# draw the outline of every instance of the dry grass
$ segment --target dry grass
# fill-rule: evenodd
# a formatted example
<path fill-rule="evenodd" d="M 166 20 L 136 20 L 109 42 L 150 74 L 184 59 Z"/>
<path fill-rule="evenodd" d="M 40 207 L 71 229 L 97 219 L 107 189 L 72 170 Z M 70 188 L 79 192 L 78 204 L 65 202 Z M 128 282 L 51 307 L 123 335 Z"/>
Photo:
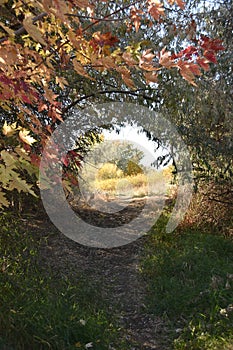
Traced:
<path fill-rule="evenodd" d="M 91 185 L 91 187 L 98 191 L 105 191 L 109 193 L 109 195 L 125 195 L 129 194 L 134 197 L 140 197 L 147 196 L 148 193 L 153 194 L 159 194 L 163 193 L 168 186 L 169 182 L 164 176 L 162 172 L 156 171 L 152 171 L 147 174 L 141 174 L 126 176 L 120 178 L 102 179 L 96 179 Z"/>
<path fill-rule="evenodd" d="M 190 207 L 186 215 L 185 219 L 183 223 L 184 226 L 194 226 L 206 231 L 212 231 L 221 233 L 227 236 L 233 236 L 233 220 L 232 216 L 233 210 L 233 192 L 231 189 L 230 185 L 219 185 L 212 183 L 204 184 L 198 188 L 198 192 L 194 194 Z"/>

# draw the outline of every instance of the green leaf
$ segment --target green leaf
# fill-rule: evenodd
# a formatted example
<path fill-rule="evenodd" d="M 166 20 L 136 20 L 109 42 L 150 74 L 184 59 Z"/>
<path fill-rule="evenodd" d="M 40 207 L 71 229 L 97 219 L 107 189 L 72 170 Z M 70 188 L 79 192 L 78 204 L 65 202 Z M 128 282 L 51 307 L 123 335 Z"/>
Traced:
<path fill-rule="evenodd" d="M 0 182 L 2 183 L 2 187 L 5 189 L 9 188 L 8 187 L 8 184 L 9 182 L 12 178 L 12 173 L 14 173 L 13 176 L 17 176 L 17 173 L 12 170 L 12 168 L 8 167 L 6 167 L 2 164 L 0 164 Z"/>
<path fill-rule="evenodd" d="M 0 209 L 2 209 L 4 207 L 8 207 L 10 203 L 9 202 L 5 197 L 5 192 L 4 194 L 1 190 L 0 193 Z"/>
<path fill-rule="evenodd" d="M 31 189 L 32 187 L 32 185 L 30 185 L 24 180 L 19 177 L 19 175 L 14 172 L 12 172 L 11 175 L 14 175 L 9 183 L 8 190 L 11 191 L 15 189 L 20 193 L 21 192 L 29 193 L 34 196 L 37 197 L 33 190 Z"/>
<path fill-rule="evenodd" d="M 26 160 L 21 157 L 20 157 L 19 161 L 20 163 L 20 167 L 25 170 L 27 171 L 27 172 L 30 176 L 37 175 L 39 170 L 38 168 L 30 163 Z"/>
<path fill-rule="evenodd" d="M 9 152 L 4 150 L 2 150 L 1 153 L 1 157 L 3 160 L 6 166 L 6 167 L 10 167 L 12 169 L 16 169 L 17 167 L 17 165 L 18 159 Z"/>

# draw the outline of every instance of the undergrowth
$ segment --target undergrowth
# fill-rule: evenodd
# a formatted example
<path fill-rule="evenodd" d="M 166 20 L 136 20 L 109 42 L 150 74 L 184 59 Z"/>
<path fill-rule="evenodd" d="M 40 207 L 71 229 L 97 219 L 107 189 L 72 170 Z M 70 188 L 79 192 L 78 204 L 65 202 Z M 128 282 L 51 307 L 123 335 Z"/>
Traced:
<path fill-rule="evenodd" d="M 111 344 L 117 344 L 117 349 L 125 349 L 124 344 L 119 341 L 119 331 L 113 317 L 109 315 L 97 292 L 80 276 L 80 281 L 72 281 L 67 278 L 59 279 L 51 274 L 45 273 L 40 269 L 37 263 L 37 251 L 40 241 L 36 235 L 20 228 L 20 221 L 7 213 L 0 218 L 0 266 L 1 270 L 0 289 L 0 349 L 29 350 L 41 350 L 52 349 L 56 350 L 89 349 L 103 350 L 109 349 Z"/>
<path fill-rule="evenodd" d="M 142 274 L 148 285 L 148 297 L 147 301 L 148 311 L 160 317 L 164 317 L 169 321 L 171 329 L 172 349 L 181 350 L 215 350 L 232 349 L 233 331 L 233 241 L 219 235 L 208 233 L 203 233 L 198 229 L 186 227 L 169 234 L 165 232 L 165 228 L 168 216 L 164 214 L 151 231 L 141 266 Z"/>

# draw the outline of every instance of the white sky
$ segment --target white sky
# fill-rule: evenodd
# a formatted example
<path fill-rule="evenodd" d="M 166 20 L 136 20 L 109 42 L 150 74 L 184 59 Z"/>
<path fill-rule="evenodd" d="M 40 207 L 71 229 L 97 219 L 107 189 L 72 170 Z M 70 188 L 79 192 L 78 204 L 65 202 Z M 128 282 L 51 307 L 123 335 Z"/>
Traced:
<path fill-rule="evenodd" d="M 121 128 L 119 134 L 114 131 L 111 131 L 103 130 L 103 134 L 105 138 L 105 140 L 119 140 L 132 142 L 135 147 L 144 152 L 144 157 L 142 160 L 142 164 L 146 166 L 150 167 L 153 162 L 155 161 L 157 157 L 163 154 L 163 150 L 160 148 L 161 149 L 155 151 L 156 146 L 157 146 L 155 142 L 151 141 L 148 140 L 145 134 L 137 132 L 140 131 L 140 128 L 134 127 L 128 124 L 124 127 Z"/>

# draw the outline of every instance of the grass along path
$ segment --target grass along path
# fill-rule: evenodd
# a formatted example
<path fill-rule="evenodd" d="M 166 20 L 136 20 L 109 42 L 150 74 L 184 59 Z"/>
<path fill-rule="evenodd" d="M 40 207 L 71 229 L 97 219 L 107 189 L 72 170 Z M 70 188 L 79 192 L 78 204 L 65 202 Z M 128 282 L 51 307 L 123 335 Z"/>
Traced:
<path fill-rule="evenodd" d="M 44 215 L 41 220 L 25 219 L 19 222 L 7 215 L 1 218 L 1 270 L 0 343 L 1 349 L 25 350 L 49 349 L 70 350 L 74 349 L 123 350 L 218 349 L 232 349 L 232 337 L 233 321 L 231 305 L 233 301 L 233 246 L 232 242 L 221 237 L 193 231 L 177 232 L 167 236 L 163 231 L 165 216 L 160 219 L 149 235 L 121 248 L 108 249 L 95 249 L 82 246 L 72 241 L 57 231 Z"/>

